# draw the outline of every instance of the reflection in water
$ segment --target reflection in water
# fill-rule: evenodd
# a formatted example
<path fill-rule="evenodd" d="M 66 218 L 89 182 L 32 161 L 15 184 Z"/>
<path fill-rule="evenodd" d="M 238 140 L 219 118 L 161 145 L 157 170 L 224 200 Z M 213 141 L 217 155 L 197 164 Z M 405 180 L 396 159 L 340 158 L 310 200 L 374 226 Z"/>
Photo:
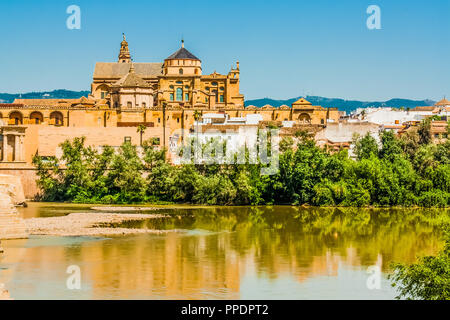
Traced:
<path fill-rule="evenodd" d="M 98 299 L 107 298 L 144 299 L 175 299 L 328 298 L 391 298 L 395 296 L 387 281 L 383 279 L 383 290 L 374 292 L 365 286 L 367 266 L 378 264 L 384 272 L 389 272 L 390 261 L 413 262 L 417 255 L 434 254 L 441 248 L 440 223 L 449 220 L 449 211 L 440 209 L 360 209 L 310 208 L 275 206 L 265 207 L 164 208 L 161 213 L 167 213 L 171 217 L 124 223 L 120 227 L 188 230 L 182 233 L 176 232 L 160 235 L 143 235 L 106 238 L 70 238 L 35 236 L 26 241 L 7 241 L 4 245 L 7 255 L 0 265 L 9 269 L 0 273 L 0 282 L 5 282 L 13 298 L 39 298 Z M 32 204 L 22 211 L 25 217 L 67 214 L 74 211 L 73 205 Z M 79 265 L 82 272 L 82 290 L 68 290 L 65 285 L 67 277 L 66 268 L 73 264 Z M 85 206 L 76 210 L 87 211 L 89 207 Z"/>

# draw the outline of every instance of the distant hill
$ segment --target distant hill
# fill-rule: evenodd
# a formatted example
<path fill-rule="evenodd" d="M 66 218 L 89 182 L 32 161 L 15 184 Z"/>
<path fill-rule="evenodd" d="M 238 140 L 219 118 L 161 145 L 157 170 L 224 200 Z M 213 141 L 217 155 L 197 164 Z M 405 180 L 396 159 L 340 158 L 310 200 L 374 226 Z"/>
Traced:
<path fill-rule="evenodd" d="M 306 96 L 305 99 L 309 101 L 314 105 L 319 105 L 325 107 L 336 107 L 340 110 L 348 113 L 358 108 L 369 107 L 393 107 L 398 108 L 402 107 L 407 108 L 413 108 L 417 106 L 428 106 L 433 105 L 436 101 L 428 100 L 392 99 L 382 102 L 373 101 L 369 102 L 353 100 L 347 100 L 336 98 L 328 98 L 317 96 Z M 29 99 L 76 99 L 90 94 L 90 91 L 74 91 L 62 89 L 43 92 L 34 92 L 18 94 L 0 93 L 0 103 L 12 103 L 16 98 Z M 267 98 L 244 101 L 246 106 L 253 105 L 257 107 L 261 107 L 268 104 L 277 107 L 284 105 L 292 106 L 290 105 L 301 97 L 297 97 L 285 100 L 278 100 Z"/>
<path fill-rule="evenodd" d="M 391 99 L 387 101 L 380 102 L 374 101 L 369 102 L 353 100 L 347 100 L 336 98 L 328 98 L 317 96 L 307 96 L 304 98 L 314 105 L 319 105 L 323 107 L 336 107 L 340 110 L 348 113 L 358 108 L 371 107 L 391 107 L 398 108 L 402 107 L 407 108 L 413 108 L 417 106 L 428 106 L 433 105 L 436 101 L 428 100 L 423 100 L 395 99 Z M 300 97 L 283 100 L 276 100 L 267 98 L 244 101 L 246 106 L 253 105 L 257 107 L 261 107 L 268 104 L 277 107 L 284 105 L 290 106 L 293 102 L 297 101 Z"/>
<path fill-rule="evenodd" d="M 81 97 L 90 94 L 90 91 L 74 91 L 68 90 L 61 89 L 57 90 L 43 92 L 34 92 L 18 94 L 0 93 L 0 103 L 12 103 L 16 98 L 29 99 L 76 99 Z"/>

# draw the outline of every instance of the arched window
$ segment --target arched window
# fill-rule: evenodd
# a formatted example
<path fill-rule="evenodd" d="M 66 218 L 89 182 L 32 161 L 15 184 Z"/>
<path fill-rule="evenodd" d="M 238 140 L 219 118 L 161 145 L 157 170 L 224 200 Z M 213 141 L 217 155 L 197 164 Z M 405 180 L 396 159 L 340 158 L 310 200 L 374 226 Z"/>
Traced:
<path fill-rule="evenodd" d="M 9 117 L 10 120 L 10 124 L 17 125 L 22 125 L 23 123 L 23 117 L 21 113 L 17 111 L 15 111 L 11 113 Z"/>
<path fill-rule="evenodd" d="M 43 121 L 43 117 L 42 113 L 35 111 L 31 113 L 29 117 L 30 120 L 29 121 L 30 124 L 41 124 Z"/>
<path fill-rule="evenodd" d="M 181 67 L 179 70 L 179 74 L 182 75 L 183 75 L 183 70 Z"/>
<path fill-rule="evenodd" d="M 105 84 L 100 84 L 96 89 L 96 93 L 101 99 L 105 99 L 107 96 L 110 90 L 109 87 Z"/>
<path fill-rule="evenodd" d="M 182 88 L 177 88 L 176 91 L 176 100 L 178 101 L 182 101 L 183 97 L 183 92 Z"/>
<path fill-rule="evenodd" d="M 50 114 L 50 123 L 55 125 L 56 126 L 63 126 L 64 122 L 63 120 L 63 116 L 61 112 L 59 112 L 55 111 Z"/>
<path fill-rule="evenodd" d="M 305 124 L 309 124 L 311 121 L 311 119 L 309 115 L 305 113 L 301 113 L 303 114 L 300 114 L 298 118 L 299 122 Z"/>

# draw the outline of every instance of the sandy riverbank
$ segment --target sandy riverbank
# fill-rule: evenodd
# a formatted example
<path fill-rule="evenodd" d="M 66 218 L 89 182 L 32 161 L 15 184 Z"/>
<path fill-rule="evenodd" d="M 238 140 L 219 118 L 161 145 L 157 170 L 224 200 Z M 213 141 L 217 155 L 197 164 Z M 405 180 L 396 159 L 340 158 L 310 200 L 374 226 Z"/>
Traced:
<path fill-rule="evenodd" d="M 149 211 L 153 211 L 161 209 L 162 208 L 148 207 L 133 207 L 127 206 L 129 207 L 123 206 L 94 206 L 96 207 L 91 207 L 92 210 L 100 211 L 105 212 L 105 211 L 112 212 L 132 212 Z"/>
<path fill-rule="evenodd" d="M 96 236 L 119 235 L 131 234 L 150 233 L 158 234 L 162 233 L 171 232 L 164 230 L 141 229 L 123 228 L 100 227 L 101 224 L 114 224 L 129 221 L 134 221 L 158 218 L 166 217 L 165 215 L 157 214 L 134 214 L 112 213 L 98 213 L 90 212 L 88 213 L 72 213 L 66 216 L 56 217 L 37 218 L 25 219 L 29 233 L 33 235 L 73 236 Z"/>

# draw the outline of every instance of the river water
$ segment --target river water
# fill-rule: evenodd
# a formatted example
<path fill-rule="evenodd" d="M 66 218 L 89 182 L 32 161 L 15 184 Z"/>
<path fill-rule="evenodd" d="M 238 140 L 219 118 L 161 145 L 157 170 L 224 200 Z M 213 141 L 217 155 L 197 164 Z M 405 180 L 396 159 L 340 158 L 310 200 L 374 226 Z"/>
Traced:
<path fill-rule="evenodd" d="M 162 207 L 157 213 L 166 213 L 168 217 L 121 224 L 120 227 L 160 229 L 169 231 L 163 234 L 146 234 L 106 237 L 74 237 L 32 236 L 26 240 L 11 240 L 2 242 L 6 254 L 0 262 L 0 278 L 14 299 L 395 299 L 396 292 L 387 278 L 392 262 L 412 263 L 420 255 L 434 254 L 442 248 L 440 224 L 449 220 L 449 209 L 351 209 L 311 208 L 284 206 L 262 207 Z M 30 203 L 28 207 L 19 209 L 23 218 L 57 216 L 77 212 L 89 212 L 91 205 L 56 204 L 52 203 Z M 69 266 L 76 266 L 80 272 L 80 289 L 69 289 L 67 283 Z M 377 278 L 378 267 L 381 272 L 380 282 Z"/>

